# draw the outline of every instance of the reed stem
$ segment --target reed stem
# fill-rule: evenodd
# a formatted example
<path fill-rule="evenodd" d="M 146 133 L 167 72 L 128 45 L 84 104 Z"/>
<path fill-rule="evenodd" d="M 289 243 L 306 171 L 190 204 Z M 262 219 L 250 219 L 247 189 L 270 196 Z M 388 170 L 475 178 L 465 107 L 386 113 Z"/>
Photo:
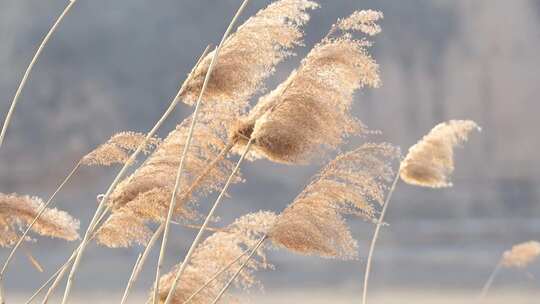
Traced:
<path fill-rule="evenodd" d="M 479 302 L 483 301 L 484 300 L 494 281 L 494 280 L 502 267 L 502 261 L 500 260 L 495 267 L 491 273 L 488 279 L 485 283 L 478 298 Z"/>
<path fill-rule="evenodd" d="M 170 304 L 174 294 L 177 285 L 181 276 L 185 270 L 187 265 L 188 265 L 193 254 L 202 237 L 204 231 L 208 225 L 216 210 L 219 205 L 224 197 L 227 190 L 238 170 L 245 157 L 249 151 L 252 143 L 252 139 L 250 139 L 247 144 L 243 153 L 242 154 L 235 167 L 229 176 L 223 188 L 211 209 L 208 214 L 202 226 L 189 249 L 184 260 L 181 264 L 177 272 L 174 280 L 171 285 L 170 289 L 164 304 Z M 154 302 L 158 298 L 154 295 Z M 158 290 L 155 287 L 154 290 Z"/>
<path fill-rule="evenodd" d="M 394 192 L 400 177 L 399 169 L 395 177 L 391 187 L 388 193 L 385 201 L 379 218 L 377 222 L 375 230 L 370 245 L 369 252 L 366 264 L 366 267 L 364 275 L 364 281 L 362 299 L 362 304 L 367 304 L 367 294 L 368 284 L 371 267 L 375 246 L 385 216 L 393 193 Z"/>
<path fill-rule="evenodd" d="M 43 39 L 30 62 L 21 80 L 14 96 L 12 100 L 11 105 L 9 109 L 3 124 L 2 130 L 0 132 L 0 147 L 2 146 L 6 133 L 16 106 L 22 91 L 26 83 L 33 68 L 37 61 L 45 46 L 52 36 L 61 22 L 71 9 L 76 2 L 76 0 L 70 0 L 69 2 L 62 12 L 56 20 L 53 25 Z M 5 303 L 0 298 L 2 304 Z"/>
<path fill-rule="evenodd" d="M 74 279 L 76 271 L 80 263 L 82 256 L 87 245 L 92 232 L 91 227 L 93 229 L 98 219 L 101 215 L 106 204 L 105 204 L 113 190 L 123 177 L 129 167 L 134 161 L 140 152 L 146 147 L 147 143 L 154 135 L 175 108 L 179 101 L 181 95 L 195 70 L 209 50 L 209 45 L 199 59 L 192 71 L 188 76 L 165 112 L 155 125 L 148 133 L 145 139 L 139 145 L 129 158 L 117 175 L 102 198 L 93 217 L 81 243 L 81 246 L 77 253 L 67 281 L 65 292 L 61 304 L 67 304 L 69 296 Z"/>
<path fill-rule="evenodd" d="M 176 194 L 178 190 L 182 173 L 184 167 L 184 163 L 190 147 L 201 103 L 220 51 L 225 41 L 231 32 L 234 25 L 246 6 L 249 0 L 244 0 L 240 7 L 231 21 L 213 55 L 196 103 L 194 111 L 192 115 L 192 119 L 187 139 L 181 156 L 179 165 L 176 176 L 175 185 L 172 194 L 165 226 L 160 252 L 158 259 L 158 264 L 156 268 L 155 286 L 154 293 L 154 299 L 153 303 L 157 304 L 157 300 L 159 292 L 159 279 L 165 256 L 169 235 L 170 222 L 174 213 L 176 205 Z"/>
<path fill-rule="evenodd" d="M 254 248 L 251 250 L 250 254 L 239 268 L 233 275 L 229 280 L 225 286 L 224 286 L 216 297 L 212 302 L 211 304 L 216 304 L 220 299 L 236 278 L 247 265 L 248 263 L 255 254 L 258 248 L 264 243 L 268 236 L 266 234 L 261 237 L 261 238 Z"/>

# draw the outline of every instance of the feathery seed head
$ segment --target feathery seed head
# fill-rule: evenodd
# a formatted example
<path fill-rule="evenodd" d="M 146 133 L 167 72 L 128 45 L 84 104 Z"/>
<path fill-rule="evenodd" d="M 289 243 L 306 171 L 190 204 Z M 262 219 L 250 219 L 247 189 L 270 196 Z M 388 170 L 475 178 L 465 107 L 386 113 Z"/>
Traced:
<path fill-rule="evenodd" d="M 203 97 L 205 101 L 229 103 L 236 103 L 241 108 L 246 107 L 251 96 L 262 88 L 264 79 L 273 73 L 275 65 L 291 54 L 288 50 L 300 44 L 303 37 L 303 33 L 300 28 L 309 20 L 309 16 L 305 11 L 319 7 L 316 3 L 308 0 L 281 0 L 273 3 L 250 18 L 242 25 L 224 42 L 206 90 Z M 191 105 L 196 102 L 211 62 L 215 52 L 211 52 L 204 58 L 199 66 L 193 73 L 193 77 L 182 96 L 184 102 Z"/>
<path fill-rule="evenodd" d="M 326 166 L 279 217 L 269 235 L 275 244 L 301 254 L 310 255 L 318 255 L 329 258 L 352 259 L 357 257 L 357 243 L 352 237 L 343 215 L 352 214 L 371 220 L 375 220 L 375 211 L 378 206 L 383 204 L 387 184 L 391 182 L 394 172 L 391 163 L 399 158 L 399 149 L 389 144 L 384 143 L 376 144 L 368 143 L 350 152 L 340 155 Z"/>
<path fill-rule="evenodd" d="M 410 148 L 407 155 L 401 164 L 400 173 L 401 179 L 409 184 L 433 188 L 448 187 L 453 186 L 449 179 L 454 170 L 453 149 L 458 146 L 467 141 L 469 133 L 473 130 L 481 130 L 479 126 L 473 121 L 469 120 L 449 120 L 451 121 L 441 123 L 436 126 L 417 143 Z"/>
<path fill-rule="evenodd" d="M 232 129 L 232 139 L 238 138 L 243 130 L 253 130 L 251 136 L 253 140 L 252 158 L 265 157 L 273 161 L 285 163 L 303 163 L 320 153 L 321 146 L 324 150 L 334 149 L 341 144 L 344 138 L 353 133 L 362 133 L 365 129 L 362 123 L 351 116 L 350 111 L 355 91 L 365 86 L 376 87 L 380 84 L 378 66 L 365 49 L 371 44 L 364 40 L 355 39 L 347 32 L 336 38 L 326 38 L 314 47 L 303 61 L 298 69 L 292 72 L 288 79 L 271 92 L 260 98 L 257 104 L 246 117 L 240 119 L 239 129 Z M 241 150 L 245 141 L 240 140 L 236 146 L 237 151 Z"/>
<path fill-rule="evenodd" d="M 239 218 L 222 232 L 216 232 L 204 241 L 196 250 L 178 285 L 171 303 L 178 304 L 182 303 L 215 274 L 251 247 L 253 247 L 275 222 L 277 216 L 271 212 L 262 211 L 243 216 Z M 262 245 L 257 252 L 255 258 L 251 259 L 247 266 L 240 274 L 236 280 L 237 286 L 248 288 L 258 283 L 253 274 L 257 269 L 265 269 L 271 267 L 266 260 Z M 191 300 L 195 304 L 206 304 L 212 301 L 237 269 L 236 267 L 232 267 Z M 159 281 L 160 299 L 164 300 L 169 292 L 177 270 L 180 265 L 176 265 L 169 273 L 162 276 Z"/>
<path fill-rule="evenodd" d="M 115 212 L 108 218 L 106 222 L 97 232 L 97 242 L 102 245 L 112 248 L 126 247 L 130 247 L 135 244 L 146 245 L 150 238 L 151 238 L 152 232 L 146 225 L 144 220 L 141 217 L 135 216 L 129 209 L 122 212 Z"/>
<path fill-rule="evenodd" d="M 501 263 L 504 267 L 513 268 L 524 268 L 527 266 L 540 256 L 540 242 L 534 241 L 529 241 L 527 242 L 521 243 L 514 246 L 509 250 L 504 252 Z"/>
<path fill-rule="evenodd" d="M 12 245 L 18 239 L 17 230 L 23 224 L 27 225 L 32 222 L 35 217 L 44 204 L 42 200 L 36 197 L 31 197 L 26 195 L 10 194 L 6 194 L 0 193 L 0 247 L 4 247 Z M 32 227 L 32 231 L 38 234 L 51 237 L 60 238 L 71 241 L 78 239 L 79 235 L 77 231 L 80 223 L 65 212 L 52 208 L 48 208 Z"/>

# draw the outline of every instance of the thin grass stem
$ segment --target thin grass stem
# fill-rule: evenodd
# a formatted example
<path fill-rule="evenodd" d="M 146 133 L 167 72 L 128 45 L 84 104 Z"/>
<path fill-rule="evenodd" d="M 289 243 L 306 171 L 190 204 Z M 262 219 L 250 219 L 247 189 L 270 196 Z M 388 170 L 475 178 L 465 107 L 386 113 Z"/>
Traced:
<path fill-rule="evenodd" d="M 256 245 L 251 251 L 249 255 L 243 263 L 239 268 L 233 275 L 219 293 L 214 299 L 211 304 L 216 304 L 227 290 L 241 272 L 248 264 L 248 263 L 255 254 L 258 248 L 264 243 L 268 236 L 264 235 L 259 241 Z"/>
<path fill-rule="evenodd" d="M 385 215 L 389 205 L 390 200 L 400 178 L 400 174 L 399 169 L 395 177 L 391 187 L 388 193 L 385 201 L 379 218 L 377 222 L 375 230 L 370 245 L 364 276 L 364 281 L 362 297 L 362 303 L 367 304 L 367 293 L 369 277 L 371 268 L 372 262 L 375 246 L 382 224 L 383 224 Z"/>
<path fill-rule="evenodd" d="M 217 208 L 221 202 L 228 188 L 235 176 L 241 164 L 245 158 L 249 151 L 252 144 L 252 139 L 250 139 L 247 144 L 242 154 L 235 167 L 232 171 L 214 204 L 208 214 L 202 226 L 190 247 L 186 255 L 177 272 L 166 299 L 164 304 L 170 304 L 174 294 L 177 285 L 181 276 L 189 263 L 192 256 L 197 246 L 201 240 L 203 233 L 208 225 L 215 212 Z M 158 298 L 154 297 L 154 301 Z M 154 288 L 155 291 L 157 288 Z"/>
<path fill-rule="evenodd" d="M 209 45 L 199 59 L 197 63 L 180 88 L 167 109 L 162 116 L 148 133 L 145 139 L 139 145 L 126 162 L 115 178 L 102 198 L 84 236 L 69 275 L 62 301 L 61 304 L 67 304 L 69 296 L 74 279 L 76 271 L 80 263 L 82 256 L 89 241 L 89 238 L 92 232 L 91 228 L 93 229 L 98 219 L 101 215 L 105 207 L 105 203 L 116 186 L 121 181 L 129 166 L 133 163 L 140 152 L 146 147 L 147 143 L 154 135 L 175 108 L 179 101 L 181 95 L 195 70 L 209 50 Z"/>
<path fill-rule="evenodd" d="M 6 133 L 16 106 L 23 89 L 26 83 L 33 68 L 37 61 L 45 46 L 52 36 L 64 18 L 69 12 L 73 6 L 76 2 L 76 0 L 70 0 L 62 12 L 56 20 L 53 25 L 43 39 L 41 43 L 36 51 L 25 72 L 21 80 L 14 96 L 12 100 L 11 105 L 9 109 L 3 124 L 2 130 L 0 132 L 0 147 L 2 146 Z M 5 303 L 2 300 L 1 303 Z"/>
<path fill-rule="evenodd" d="M 174 187 L 172 194 L 165 226 L 160 252 L 158 259 L 158 264 L 156 268 L 155 286 L 154 293 L 154 299 L 153 303 L 157 304 L 157 300 L 159 291 L 159 279 L 165 256 L 169 235 L 169 225 L 175 210 L 176 204 L 176 194 L 178 190 L 185 160 L 190 147 L 193 135 L 201 102 L 203 97 L 219 54 L 220 50 L 233 28 L 238 18 L 250 0 L 244 0 L 240 7 L 231 21 L 213 55 L 199 95 L 195 107 L 187 139 L 181 156 Z"/>
<path fill-rule="evenodd" d="M 478 302 L 484 301 L 486 297 L 495 279 L 499 272 L 502 267 L 502 260 L 500 260 L 495 267 L 491 273 L 489 277 L 485 283 L 478 298 Z"/>

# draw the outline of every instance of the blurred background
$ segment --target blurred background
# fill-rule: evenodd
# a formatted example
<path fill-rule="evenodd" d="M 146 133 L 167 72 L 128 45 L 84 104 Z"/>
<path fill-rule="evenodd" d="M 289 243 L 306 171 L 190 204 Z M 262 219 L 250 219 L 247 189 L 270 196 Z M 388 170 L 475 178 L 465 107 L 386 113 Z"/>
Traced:
<path fill-rule="evenodd" d="M 351 141 L 350 148 L 365 140 L 393 142 L 405 151 L 437 123 L 449 119 L 473 119 L 483 127 L 483 133 L 473 134 L 465 148 L 457 150 L 453 189 L 431 190 L 399 184 L 375 256 L 371 286 L 374 303 L 468 303 L 480 288 L 503 252 L 515 243 L 540 238 L 540 170 L 538 134 L 540 51 L 540 1 L 466 0 L 409 0 L 321 1 L 306 29 L 306 46 L 296 50 L 298 55 L 281 64 L 266 85 L 270 89 L 283 80 L 337 19 L 359 9 L 376 9 L 384 12 L 383 32 L 375 38 L 373 53 L 381 68 L 383 87 L 363 91 L 356 95 L 354 111 L 370 128 L 383 131 L 381 135 Z M 206 44 L 218 42 L 241 0 L 177 0 L 131 1 L 79 0 L 41 56 L 25 89 L 0 154 L 0 193 L 16 192 L 48 197 L 81 156 L 121 130 L 147 131 L 158 119 Z M 248 298 L 257 303 L 359 303 L 367 247 L 374 226 L 352 218 L 350 224 L 360 244 L 360 260 L 347 262 L 297 256 L 279 249 L 269 253 L 276 270 L 258 273 L 265 291 L 252 290 Z M 0 0 L 0 112 L 3 118 L 24 71 L 40 40 L 67 3 L 62 0 Z M 244 213 L 263 209 L 279 211 L 289 204 L 323 163 L 294 167 L 258 161 L 242 166 L 247 182 L 231 188 L 230 195 L 218 211 L 224 225 Z M 124 287 L 131 268 L 141 248 L 111 250 L 92 246 L 85 255 L 75 288 L 79 303 L 112 303 Z M 77 244 L 39 238 L 38 243 L 28 246 L 47 271 L 38 274 L 20 253 L 7 276 L 7 289 L 12 297 L 26 297 L 49 276 Z M 58 197 L 56 206 L 80 218 L 82 227 L 86 227 L 96 207 L 96 195 L 105 191 L 119 168 L 85 168 Z M 525 271 L 506 270 L 496 279 L 492 303 L 538 303 L 540 262 Z M 175 227 L 166 265 L 178 263 L 194 236 L 194 231 Z M 142 298 L 150 286 L 157 257 L 155 252 L 135 288 Z M 159 133 L 162 137 L 191 112 L 190 108 L 182 104 Z M 267 5 L 270 1 L 252 1 L 242 20 Z M 0 256 L 3 260 L 8 250 L 1 249 Z M 209 202 L 200 202 L 204 210 Z"/>

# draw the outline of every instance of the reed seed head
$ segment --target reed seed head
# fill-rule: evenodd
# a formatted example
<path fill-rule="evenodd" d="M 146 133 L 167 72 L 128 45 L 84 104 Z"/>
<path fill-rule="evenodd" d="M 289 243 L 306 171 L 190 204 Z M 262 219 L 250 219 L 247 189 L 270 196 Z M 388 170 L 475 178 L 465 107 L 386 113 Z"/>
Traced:
<path fill-rule="evenodd" d="M 275 225 L 270 232 L 270 237 L 275 244 L 300 254 L 309 255 L 317 255 L 329 258 L 352 259 L 357 258 L 357 243 L 353 238 L 343 216 L 347 214 L 353 214 L 369 220 L 375 220 L 377 207 L 383 204 L 387 184 L 391 182 L 394 174 L 391 163 L 399 158 L 399 149 L 389 144 L 383 143 L 374 144 L 368 143 L 352 151 L 339 156 L 328 164 L 284 211 L 279 217 Z"/>
<path fill-rule="evenodd" d="M 350 111 L 355 91 L 365 86 L 376 87 L 380 84 L 378 66 L 366 50 L 370 43 L 363 39 L 356 39 L 349 33 L 343 32 L 335 38 L 327 37 L 314 47 L 303 61 L 298 69 L 292 72 L 288 79 L 271 92 L 260 98 L 257 104 L 246 117 L 242 117 L 231 133 L 232 140 L 244 137 L 250 133 L 253 140 L 252 158 L 265 157 L 275 162 L 288 163 L 300 163 L 309 161 L 315 154 L 321 155 L 321 148 L 325 150 L 336 149 L 349 134 L 360 133 L 365 129 L 362 123 L 351 116 Z M 241 151 L 246 141 L 241 139 L 236 144 L 236 151 Z"/>
<path fill-rule="evenodd" d="M 275 66 L 291 54 L 289 50 L 302 43 L 303 33 L 300 28 L 310 19 L 306 11 L 318 7 L 317 3 L 306 0 L 281 0 L 274 2 L 250 18 L 242 25 L 224 42 L 207 87 L 203 97 L 205 101 L 236 103 L 242 108 L 247 105 L 250 97 L 255 93 L 262 89 L 264 79 L 273 73 Z M 182 96 L 184 102 L 193 105 L 197 100 L 212 59 L 214 52 L 210 52 L 202 61 L 198 68 L 193 72 L 193 76 Z"/>
<path fill-rule="evenodd" d="M 453 152 L 454 148 L 467 141 L 469 135 L 472 130 L 481 130 L 479 126 L 472 120 L 451 120 L 437 125 L 417 143 L 410 148 L 407 155 L 401 164 L 400 173 L 401 179 L 409 184 L 420 186 L 436 188 L 453 186 L 449 179 L 454 170 L 454 165 Z"/>
<path fill-rule="evenodd" d="M 17 230 L 23 226 L 31 223 L 34 219 L 44 204 L 42 200 L 38 198 L 25 195 L 0 193 L 0 247 L 6 247 L 11 245 L 18 240 Z M 79 227 L 79 222 L 63 211 L 52 208 L 48 208 L 36 222 L 32 227 L 32 231 L 40 235 L 64 239 L 70 241 L 78 239 L 79 235 L 77 231 Z"/>
<path fill-rule="evenodd" d="M 504 267 L 511 268 L 524 268 L 526 267 L 540 256 L 540 242 L 536 241 L 529 241 L 527 242 L 521 243 L 513 246 L 510 250 L 504 252 L 501 263 Z"/>

